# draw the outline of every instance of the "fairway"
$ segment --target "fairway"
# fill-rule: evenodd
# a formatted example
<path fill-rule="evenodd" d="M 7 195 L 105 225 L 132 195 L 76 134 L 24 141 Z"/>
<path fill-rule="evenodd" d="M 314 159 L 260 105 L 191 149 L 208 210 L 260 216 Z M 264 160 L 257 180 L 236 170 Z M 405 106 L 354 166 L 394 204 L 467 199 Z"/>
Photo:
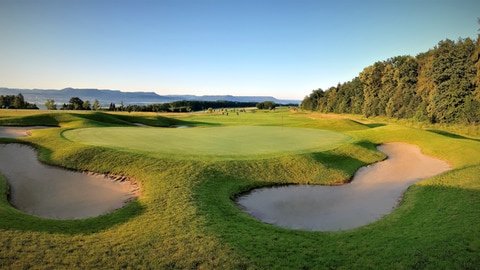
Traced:
<path fill-rule="evenodd" d="M 0 142 L 26 144 L 38 150 L 35 156 L 43 163 L 74 171 L 122 176 L 137 181 L 142 190 L 138 199 L 108 214 L 84 219 L 59 220 L 36 217 L 14 208 L 9 201 L 10 186 L 7 171 L 0 172 L 0 238 L 0 269 L 29 269 L 33 268 L 72 269 L 322 269 L 477 269 L 480 264 L 480 233 L 478 224 L 480 199 L 480 138 L 477 132 L 472 137 L 433 125 L 423 129 L 406 126 L 396 120 L 380 122 L 376 119 L 353 118 L 344 120 L 345 115 L 321 114 L 283 110 L 240 114 L 237 118 L 212 113 L 168 114 L 86 112 L 82 113 L 60 111 L 50 113 L 0 110 L 0 126 L 57 126 L 53 128 L 32 130 L 29 137 L 0 138 Z M 354 229 L 336 232 L 309 231 L 277 227 L 254 218 L 237 207 L 235 198 L 258 188 L 277 186 L 318 186 L 327 190 L 353 188 L 359 183 L 357 169 L 369 165 L 373 171 L 385 156 L 375 146 L 392 142 L 405 143 L 417 146 L 423 154 L 449 162 L 453 170 L 410 185 L 392 212 L 371 223 Z M 289 203 L 279 205 L 310 218 L 319 218 L 314 211 L 341 206 L 357 197 L 363 186 L 339 195 L 330 192 L 324 196 L 315 195 L 314 200 L 326 202 L 318 209 L 302 195 L 298 199 L 274 194 L 275 198 Z M 379 208 L 391 209 L 391 204 L 371 202 L 376 197 L 393 195 L 382 187 L 352 206 L 364 210 Z M 172 125 L 195 126 L 191 128 L 159 128 Z M 23 175 L 27 161 L 15 168 Z M 74 187 L 72 192 L 65 192 L 65 196 L 80 195 Z M 398 177 L 399 173 L 385 172 L 388 177 Z M 377 181 L 377 176 L 367 176 L 368 182 Z M 42 188 L 50 191 L 54 185 L 44 184 Z M 362 211 L 352 210 L 354 214 L 365 217 Z M 402 169 L 402 173 L 413 173 L 412 169 Z M 39 189 L 33 188 L 31 195 L 37 195 Z M 141 123 L 150 126 L 133 126 L 132 123 Z M 4 157 L 10 161 L 14 154 L 9 154 Z M 296 200 L 300 207 L 291 207 Z M 94 192 L 102 191 L 84 186 Z M 409 155 L 407 161 L 416 161 Z M 343 185 L 355 177 L 351 184 Z"/>
<path fill-rule="evenodd" d="M 63 133 L 64 137 L 73 141 L 91 145 L 111 147 L 117 149 L 163 154 L 173 157 L 197 157 L 246 158 L 270 156 L 276 156 L 286 154 L 321 151 L 332 149 L 351 140 L 351 136 L 344 134 L 326 130 L 299 128 L 292 128 L 268 126 L 230 126 L 226 127 L 202 128 L 168 128 L 134 127 L 87 128 L 70 130 Z"/>

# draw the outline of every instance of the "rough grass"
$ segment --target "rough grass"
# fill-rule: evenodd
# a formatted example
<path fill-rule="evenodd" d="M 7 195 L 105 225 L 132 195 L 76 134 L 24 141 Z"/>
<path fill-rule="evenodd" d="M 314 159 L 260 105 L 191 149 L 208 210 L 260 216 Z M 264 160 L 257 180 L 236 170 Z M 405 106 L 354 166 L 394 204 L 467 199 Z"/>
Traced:
<path fill-rule="evenodd" d="M 286 111 L 248 113 L 228 116 L 201 114 L 190 114 L 167 117 L 155 114 L 111 114 L 23 112 L 16 113 L 0 111 L 0 124 L 31 125 L 33 119 L 55 122 L 58 128 L 32 131 L 33 137 L 16 140 L 0 139 L 4 142 L 18 141 L 34 145 L 39 151 L 39 157 L 42 161 L 74 169 L 130 175 L 142 183 L 143 195 L 137 202 L 115 212 L 100 217 L 73 221 L 48 220 L 27 215 L 11 207 L 6 200 L 7 182 L 0 176 L 0 257 L 0 268 L 13 269 L 29 268 L 46 269 L 96 268 L 175 269 L 353 269 L 360 268 L 393 269 L 476 269 L 480 263 L 480 147 L 480 142 L 470 139 L 427 131 L 396 124 L 369 122 L 364 119 L 339 119 L 311 113 L 294 113 Z M 410 187 L 399 207 L 379 221 L 354 230 L 333 233 L 309 232 L 279 228 L 258 221 L 238 210 L 231 199 L 238 193 L 260 186 L 294 183 L 333 184 L 348 181 L 358 167 L 385 158 L 373 147 L 376 143 L 400 141 L 419 145 L 425 153 L 445 159 L 453 164 L 454 169 L 442 175 L 422 181 Z M 89 127 L 129 126 L 144 119 L 144 123 L 181 123 L 199 126 L 276 126 L 331 129 L 354 136 L 357 140 L 331 150 L 251 160 L 179 160 L 149 156 L 140 151 L 123 152 L 99 146 L 88 146 L 65 140 L 61 135 L 65 130 Z M 47 124 L 42 122 L 34 122 L 35 126 Z"/>

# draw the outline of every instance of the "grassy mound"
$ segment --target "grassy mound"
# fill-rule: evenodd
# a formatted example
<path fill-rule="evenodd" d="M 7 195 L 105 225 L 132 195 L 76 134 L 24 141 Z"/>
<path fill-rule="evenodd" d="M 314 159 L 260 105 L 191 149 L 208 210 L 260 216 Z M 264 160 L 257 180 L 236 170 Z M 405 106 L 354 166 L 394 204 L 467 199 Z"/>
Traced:
<path fill-rule="evenodd" d="M 5 198 L 9 188 L 5 178 L 0 176 L 0 246 L 0 268 L 70 268 L 196 269 L 320 269 L 325 268 L 348 269 L 364 268 L 397 269 L 474 269 L 480 265 L 480 230 L 478 224 L 480 212 L 480 142 L 476 139 L 441 134 L 407 127 L 400 124 L 376 123 L 360 119 L 342 119 L 307 113 L 292 113 L 285 111 L 248 113 L 226 116 L 215 114 L 188 114 L 168 117 L 155 114 L 115 114 L 22 112 L 0 111 L 0 124 L 29 125 L 32 119 L 56 122 L 60 128 L 32 131 L 33 136 L 14 140 L 0 140 L 6 142 L 16 141 L 34 145 L 39 151 L 39 157 L 42 161 L 73 169 L 128 175 L 141 182 L 144 194 L 135 203 L 107 215 L 84 220 L 62 221 L 43 219 L 27 215 L 10 206 Z M 231 199 L 238 193 L 257 187 L 292 183 L 335 184 L 347 181 L 360 166 L 383 159 L 383 155 L 374 149 L 376 143 L 399 141 L 419 145 L 425 153 L 447 160 L 453 164 L 453 171 L 422 181 L 410 187 L 399 207 L 379 221 L 351 231 L 331 233 L 289 230 L 262 223 L 239 210 Z M 134 122 L 149 123 L 166 126 L 175 123 L 207 127 L 221 127 L 248 126 L 330 129 L 356 138 L 334 149 L 299 152 L 259 159 L 215 159 L 201 158 L 180 160 L 166 156 L 151 155 L 140 149 L 120 151 L 110 147 L 83 144 L 65 139 L 61 134 L 68 130 L 104 127 L 118 127 L 132 129 Z M 36 121 L 35 125 L 47 124 Z"/>

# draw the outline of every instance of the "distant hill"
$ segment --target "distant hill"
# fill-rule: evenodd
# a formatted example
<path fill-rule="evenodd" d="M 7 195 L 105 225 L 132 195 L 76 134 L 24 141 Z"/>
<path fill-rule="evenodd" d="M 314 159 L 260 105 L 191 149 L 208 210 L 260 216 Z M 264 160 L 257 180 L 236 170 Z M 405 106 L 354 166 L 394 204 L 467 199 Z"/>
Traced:
<path fill-rule="evenodd" d="M 123 92 L 119 90 L 82 89 L 67 88 L 60 90 L 30 89 L 22 89 L 0 88 L 0 95 L 17 95 L 21 93 L 27 102 L 34 103 L 42 107 L 47 99 L 52 99 L 58 104 L 68 103 L 71 97 L 78 97 L 84 101 L 88 100 L 93 103 L 95 99 L 99 100 L 101 106 L 107 106 L 111 103 L 120 104 L 122 101 L 124 105 L 134 104 L 141 105 L 145 104 L 162 103 L 185 100 L 208 101 L 215 101 L 222 100 L 240 102 L 255 102 L 272 101 L 278 104 L 299 104 L 301 100 L 285 100 L 279 99 L 269 96 L 243 96 L 221 95 L 206 95 L 202 96 L 190 95 L 159 95 L 153 92 Z"/>

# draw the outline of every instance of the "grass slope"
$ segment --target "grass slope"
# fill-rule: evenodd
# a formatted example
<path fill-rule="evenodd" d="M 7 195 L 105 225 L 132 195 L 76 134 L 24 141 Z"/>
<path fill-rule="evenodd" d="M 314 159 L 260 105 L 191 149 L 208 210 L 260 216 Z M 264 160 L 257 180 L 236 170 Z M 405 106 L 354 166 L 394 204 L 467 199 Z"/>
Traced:
<path fill-rule="evenodd" d="M 0 124 L 27 125 L 55 124 L 58 128 L 32 131 L 34 136 L 17 140 L 0 139 L 4 142 L 20 141 L 34 145 L 39 151 L 39 158 L 43 161 L 73 169 L 129 175 L 141 182 L 144 195 L 136 202 L 113 213 L 90 219 L 71 221 L 48 220 L 27 215 L 11 207 L 4 194 L 0 201 L 0 268 L 69 269 L 73 268 L 198 269 L 324 269 L 328 268 L 423 269 L 476 269 L 480 263 L 480 160 L 480 141 L 459 136 L 454 137 L 395 124 L 369 122 L 364 120 L 338 119 L 310 113 L 293 113 L 285 111 L 248 113 L 227 116 L 202 114 L 190 114 L 166 117 L 154 114 L 132 114 L 16 112 L 0 111 Z M 348 181 L 358 167 L 385 158 L 373 145 L 388 141 L 401 141 L 419 145 L 425 153 L 448 160 L 454 167 L 453 171 L 420 182 L 410 187 L 398 208 L 377 222 L 350 231 L 330 233 L 289 230 L 262 223 L 239 211 L 231 199 L 238 193 L 260 186 L 294 183 L 333 184 Z M 195 159 L 179 160 L 166 157 L 155 157 L 138 150 L 126 152 L 100 146 L 84 145 L 64 139 L 61 133 L 67 130 L 91 127 L 127 127 L 141 121 L 166 126 L 178 122 L 199 126 L 274 126 L 331 129 L 357 139 L 334 149 L 277 156 L 271 158 L 222 160 Z M 0 195 L 8 192 L 6 180 L 0 176 Z"/>

